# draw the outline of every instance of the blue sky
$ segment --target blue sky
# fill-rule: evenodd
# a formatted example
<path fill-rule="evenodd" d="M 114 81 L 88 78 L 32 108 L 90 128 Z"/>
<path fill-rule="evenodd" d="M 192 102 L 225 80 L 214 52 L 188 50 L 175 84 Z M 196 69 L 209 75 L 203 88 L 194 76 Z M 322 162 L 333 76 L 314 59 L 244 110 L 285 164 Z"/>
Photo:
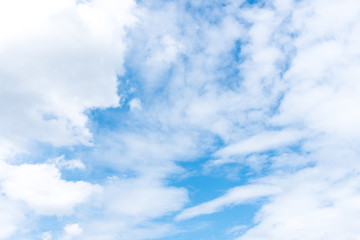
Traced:
<path fill-rule="evenodd" d="M 285 240 L 360 239 L 359 147 L 360 143 L 360 87 L 359 77 L 360 3 L 356 0 L 287 0 L 247 1 L 243 0 L 205 1 L 65 0 L 1 1 L 0 9 L 0 239 L 79 240 L 143 240 L 147 239 L 180 240 L 260 240 Z"/>

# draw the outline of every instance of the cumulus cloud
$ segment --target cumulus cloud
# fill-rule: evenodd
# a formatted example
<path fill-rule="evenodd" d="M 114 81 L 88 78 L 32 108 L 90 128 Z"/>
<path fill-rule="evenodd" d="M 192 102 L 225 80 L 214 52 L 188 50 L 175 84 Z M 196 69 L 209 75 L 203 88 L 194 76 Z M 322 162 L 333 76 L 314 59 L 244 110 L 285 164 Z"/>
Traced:
<path fill-rule="evenodd" d="M 26 202 L 31 209 L 35 210 L 37 214 L 54 215 L 67 215 L 73 213 L 74 207 L 77 204 L 85 202 L 91 194 L 101 191 L 101 187 L 80 181 L 73 182 L 62 180 L 59 170 L 54 165 L 46 164 L 23 164 L 19 166 L 4 165 L 3 163 L 1 171 L 1 184 L 2 193 L 6 194 L 9 198 Z"/>
<path fill-rule="evenodd" d="M 117 75 L 123 72 L 122 64 L 125 47 L 123 39 L 124 32 L 123 27 L 134 23 L 134 18 L 130 12 L 134 5 L 133 1 L 95 1 L 79 4 L 71 0 L 50 3 L 40 0 L 30 2 L 26 1 L 14 2 L 5 0 L 1 4 L 1 39 L 0 43 L 1 55 L 0 59 L 1 65 L 0 71 L 1 81 L 1 122 L 0 135 L 9 139 L 23 138 L 36 140 L 61 145 L 81 143 L 86 144 L 91 141 L 91 134 L 86 127 L 87 119 L 85 112 L 88 108 L 117 106 L 119 102 L 119 97 L 116 92 L 117 80 Z"/>

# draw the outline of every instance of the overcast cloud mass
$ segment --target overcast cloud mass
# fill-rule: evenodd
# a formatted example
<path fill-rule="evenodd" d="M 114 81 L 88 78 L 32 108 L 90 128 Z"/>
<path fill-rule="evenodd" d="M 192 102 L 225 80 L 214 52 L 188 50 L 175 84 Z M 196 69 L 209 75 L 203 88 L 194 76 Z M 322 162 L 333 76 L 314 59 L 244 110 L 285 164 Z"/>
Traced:
<path fill-rule="evenodd" d="M 357 0 L 219 0 L 214 1 L 188 0 L 1 0 L 0 5 L 0 239 L 25 240 L 139 240 L 148 239 L 181 240 L 355 240 L 360 238 L 360 4 Z"/>

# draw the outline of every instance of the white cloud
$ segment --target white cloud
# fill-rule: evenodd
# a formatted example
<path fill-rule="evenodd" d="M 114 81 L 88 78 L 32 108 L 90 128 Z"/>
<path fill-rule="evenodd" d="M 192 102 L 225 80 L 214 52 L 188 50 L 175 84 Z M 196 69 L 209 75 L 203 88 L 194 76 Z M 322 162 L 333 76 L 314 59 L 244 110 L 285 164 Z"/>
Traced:
<path fill-rule="evenodd" d="M 271 102 L 275 100 L 272 96 L 283 93 L 279 108 L 274 114 L 268 112 L 257 119 L 271 127 L 300 127 L 303 131 L 296 137 L 278 135 L 262 137 L 263 128 L 253 128 L 250 124 L 241 126 L 250 132 L 253 137 L 243 141 L 244 137 L 234 134 L 222 149 L 216 153 L 220 156 L 226 156 L 246 154 L 274 149 L 279 150 L 283 146 L 303 138 L 302 148 L 294 152 L 287 151 L 269 159 L 272 164 L 268 177 L 261 180 L 283 190 L 275 193 L 256 215 L 254 226 L 237 239 L 255 240 L 260 239 L 309 239 L 313 240 L 326 239 L 359 239 L 360 235 L 357 218 L 360 209 L 358 203 L 359 191 L 353 184 L 358 181 L 359 176 L 357 167 L 359 138 L 359 112 L 356 104 L 359 100 L 358 66 L 359 48 L 355 43 L 360 37 L 359 27 L 360 19 L 360 4 L 356 1 L 272 1 L 267 3 L 263 9 L 254 8 L 242 10 L 243 17 L 252 23 L 248 36 L 249 44 L 242 49 L 248 57 L 240 66 L 245 78 L 243 83 L 247 88 L 246 94 L 258 92 L 261 96 L 270 96 L 266 99 Z M 222 197 L 199 205 L 184 211 L 184 218 L 215 212 L 223 207 L 241 203 L 235 199 L 227 201 L 228 193 Z M 257 107 L 268 110 L 266 103 L 259 101 Z M 277 64 L 287 58 L 285 67 Z"/>
<path fill-rule="evenodd" d="M 184 210 L 178 215 L 176 217 L 177 220 L 183 220 L 206 214 L 209 214 L 220 211 L 225 207 L 228 207 L 232 205 L 248 203 L 248 202 L 253 201 L 259 198 L 279 193 L 280 189 L 270 185 L 265 185 L 256 184 L 252 185 L 241 186 L 231 189 L 224 195 L 218 198 Z"/>
<path fill-rule="evenodd" d="M 26 218 L 20 206 L 16 203 L 10 200 L 6 197 L 2 195 L 0 197 L 0 213 L 1 211 L 0 218 L 0 239 L 8 239 L 18 230 L 19 226 L 20 225 L 24 222 Z"/>
<path fill-rule="evenodd" d="M 101 216 L 83 221 L 82 224 L 84 230 L 83 239 L 115 239 L 119 238 L 124 239 L 150 239 L 172 234 L 175 228 L 170 223 L 159 221 L 152 221 L 155 219 L 167 216 L 181 209 L 188 200 L 187 189 L 166 186 L 161 179 L 153 179 L 150 177 L 140 176 L 136 178 L 122 178 L 112 177 L 104 187 L 102 198 L 98 199 L 98 203 L 89 211 L 94 211 L 94 209 L 101 209 Z"/>
<path fill-rule="evenodd" d="M 81 227 L 80 228 L 79 224 L 75 223 L 73 224 L 67 224 L 64 228 L 64 229 L 66 233 L 67 234 L 71 236 L 76 236 L 80 235 L 83 231 Z"/>
<path fill-rule="evenodd" d="M 129 103 L 130 109 L 131 111 L 140 110 L 142 109 L 141 100 L 139 98 L 136 98 L 132 99 Z"/>
<path fill-rule="evenodd" d="M 49 215 L 68 215 L 73 213 L 75 205 L 86 202 L 93 193 L 101 192 L 100 186 L 81 181 L 76 182 L 66 181 L 62 179 L 59 171 L 54 165 L 48 164 L 24 164 L 17 166 L 2 164 L 2 168 L 0 171 L 1 179 L 0 184 L 1 188 L 1 192 L 11 199 L 23 201 L 38 214 Z"/>
<path fill-rule="evenodd" d="M 0 238 L 14 238 L 13 234 L 21 227 L 22 215 L 32 215 L 28 212 L 44 215 L 73 215 L 75 206 L 88 200 L 92 194 L 100 190 L 99 186 L 80 181 L 74 182 L 61 179 L 59 168 L 71 169 L 78 168 L 82 169 L 86 166 L 78 159 L 71 160 L 57 159 L 54 164 L 28 164 L 8 165 L 5 160 L 13 163 L 18 154 L 23 153 L 32 154 L 31 145 L 39 142 L 57 146 L 69 146 L 79 144 L 92 145 L 92 135 L 88 128 L 88 119 L 86 113 L 88 109 L 119 106 L 119 97 L 117 93 L 117 75 L 124 73 L 123 62 L 125 48 L 124 35 L 124 27 L 132 25 L 136 20 L 133 14 L 136 1 L 128 0 L 123 1 L 99 0 L 79 2 L 74 0 L 57 0 L 50 2 L 41 0 L 27 1 L 0 1 L 0 122 L 0 147 L 0 191 L 6 198 L 1 206 L 7 207 L 11 214 L 6 209 L 2 211 Z M 24 202 L 31 210 L 22 206 Z"/>
<path fill-rule="evenodd" d="M 175 62 L 177 55 L 183 51 L 183 46 L 179 43 L 174 40 L 171 36 L 167 35 L 166 35 L 164 36 L 163 36 L 159 43 L 161 44 L 162 48 L 157 51 L 154 52 L 152 56 L 148 60 L 148 64 L 155 64 L 157 65 L 162 64 L 166 64 L 170 63 Z"/>
<path fill-rule="evenodd" d="M 67 224 L 64 228 L 64 232 L 65 232 L 63 236 L 58 239 L 62 240 L 68 240 L 77 239 L 82 236 L 83 230 L 78 223 L 70 223 L 72 224 Z"/>
<path fill-rule="evenodd" d="M 57 168 L 62 169 L 68 169 L 72 170 L 77 169 L 85 169 L 85 165 L 84 164 L 81 160 L 77 159 L 66 160 L 64 155 L 62 155 L 54 159 L 50 159 L 46 162 L 50 164 L 55 164 Z"/>
<path fill-rule="evenodd" d="M 40 0 L 30 2 L 26 1 L 2 1 L 0 7 L 0 21 L 1 37 L 0 43 L 1 55 L 0 59 L 1 93 L 1 118 L 0 136 L 11 139 L 18 138 L 24 138 L 29 141 L 33 139 L 58 145 L 80 143 L 87 144 L 91 139 L 91 135 L 86 126 L 87 118 L 84 112 L 87 108 L 118 106 L 119 97 L 116 92 L 117 80 L 117 75 L 123 72 L 122 65 L 125 46 L 123 39 L 124 32 L 123 27 L 128 26 L 134 22 L 134 17 L 130 14 L 134 5 L 134 1 L 93 1 L 76 5 L 76 1 L 70 0 L 49 2 Z"/>
<path fill-rule="evenodd" d="M 316 156 L 319 161 L 325 162 L 314 168 L 305 169 L 295 174 L 282 177 L 278 177 L 274 176 L 272 180 L 277 186 L 281 186 L 284 190 L 280 194 L 273 196 L 270 202 L 264 205 L 255 218 L 257 226 L 247 231 L 243 236 L 237 239 L 260 239 L 264 238 L 271 239 L 287 239 L 291 236 L 296 236 L 296 239 L 307 239 L 316 240 L 325 238 L 328 239 L 356 239 L 359 235 L 358 229 L 359 225 L 357 219 L 359 212 L 359 191 L 357 190 L 356 183 L 359 179 L 359 175 L 355 173 L 351 174 L 351 170 L 347 168 L 344 164 L 354 166 L 357 156 L 344 152 L 344 147 L 337 153 L 321 152 Z M 338 157 L 342 157 L 342 162 L 338 162 Z"/>
<path fill-rule="evenodd" d="M 284 130 L 282 131 L 273 131 L 269 132 L 261 133 L 239 142 L 227 146 L 214 153 L 214 156 L 222 158 L 221 159 L 212 161 L 211 160 L 210 165 L 218 165 L 230 162 L 233 160 L 229 159 L 233 156 L 245 155 L 249 154 L 262 152 L 266 151 L 280 148 L 284 146 L 287 146 L 299 141 L 305 134 L 299 131 Z"/>
<path fill-rule="evenodd" d="M 136 179 L 128 179 L 113 181 L 105 187 L 105 196 L 106 206 L 109 210 L 109 211 L 120 215 L 121 216 L 129 217 L 137 219 L 142 219 L 159 217 L 180 209 L 188 200 L 187 191 L 182 188 L 169 187 L 162 185 L 161 181 L 147 178 L 140 178 Z"/>
<path fill-rule="evenodd" d="M 24 143 L 24 141 L 18 141 L 18 144 L 15 144 L 11 141 L 5 138 L 0 138 L 0 143 L 2 147 L 1 146 L 0 153 L 0 161 L 14 157 L 17 154 L 15 153 L 19 153 L 23 152 L 22 146 Z M 18 138 L 17 140 L 19 140 Z"/>
<path fill-rule="evenodd" d="M 172 174 L 181 171 L 179 167 L 175 165 L 174 161 L 188 161 L 190 157 L 196 155 L 203 147 L 195 141 L 196 136 L 183 134 L 184 133 L 170 132 L 160 133 L 156 131 L 152 132 L 145 130 L 140 133 L 126 132 L 125 133 L 111 134 L 106 135 L 103 140 L 101 146 L 95 149 L 95 154 L 101 164 L 105 164 L 121 171 L 129 171 L 139 175 L 157 179 L 165 178 L 168 174 Z"/>

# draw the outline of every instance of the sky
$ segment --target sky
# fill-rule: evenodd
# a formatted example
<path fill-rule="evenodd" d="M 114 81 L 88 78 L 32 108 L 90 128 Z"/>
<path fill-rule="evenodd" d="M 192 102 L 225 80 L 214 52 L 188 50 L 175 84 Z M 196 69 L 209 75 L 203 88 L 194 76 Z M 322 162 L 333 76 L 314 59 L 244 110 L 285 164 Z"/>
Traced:
<path fill-rule="evenodd" d="M 143 240 L 147 239 L 172 240 L 360 240 L 360 2 L 356 0 L 128 0 L 1 0 L 0 5 L 0 240 Z"/>

